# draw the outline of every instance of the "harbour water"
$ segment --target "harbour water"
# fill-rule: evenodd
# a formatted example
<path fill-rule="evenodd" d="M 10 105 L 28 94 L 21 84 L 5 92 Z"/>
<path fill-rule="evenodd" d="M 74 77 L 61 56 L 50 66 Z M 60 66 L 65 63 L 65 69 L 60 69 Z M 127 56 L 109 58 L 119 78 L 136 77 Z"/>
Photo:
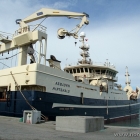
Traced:
<path fill-rule="evenodd" d="M 139 118 L 135 119 L 131 119 L 123 121 L 112 123 L 111 123 L 107 125 L 116 126 L 122 126 L 135 127 L 140 127 L 140 109 L 139 112 Z"/>

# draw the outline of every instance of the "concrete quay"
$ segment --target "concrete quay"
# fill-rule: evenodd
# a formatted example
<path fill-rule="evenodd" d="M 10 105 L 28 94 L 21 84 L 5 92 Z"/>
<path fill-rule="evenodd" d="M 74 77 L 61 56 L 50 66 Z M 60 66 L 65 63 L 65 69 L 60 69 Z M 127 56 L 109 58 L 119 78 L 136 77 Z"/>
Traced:
<path fill-rule="evenodd" d="M 55 130 L 56 124 L 55 126 L 55 121 L 49 121 L 44 123 L 36 124 L 28 124 L 20 122 L 19 123 L 20 118 L 16 118 L 10 117 L 0 116 L 0 140 L 87 140 L 119 140 L 127 140 L 132 139 L 139 140 L 140 138 L 140 128 L 124 127 L 113 126 L 109 126 L 105 125 L 105 129 L 103 130 L 92 132 L 87 133 L 69 132 L 59 131 Z"/>

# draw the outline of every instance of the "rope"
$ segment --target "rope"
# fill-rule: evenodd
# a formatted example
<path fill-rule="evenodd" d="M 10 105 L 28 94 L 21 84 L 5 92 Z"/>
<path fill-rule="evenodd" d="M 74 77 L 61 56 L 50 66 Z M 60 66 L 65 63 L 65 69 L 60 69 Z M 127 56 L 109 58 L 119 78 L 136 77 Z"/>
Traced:
<path fill-rule="evenodd" d="M 24 51 L 22 51 L 20 52 L 15 54 L 9 57 L 7 57 L 0 59 L 1 60 L 8 59 L 13 57 L 21 53 L 22 52 Z"/>
<path fill-rule="evenodd" d="M 31 108 L 33 110 L 38 110 L 31 105 L 30 104 L 27 100 L 26 98 L 20 89 L 18 83 L 17 83 L 15 78 L 13 74 L 12 75 L 12 71 L 10 71 L 11 74 L 16 86 L 17 86 L 18 89 L 21 94 L 26 102 Z M 45 115 L 41 114 L 41 118 L 43 118 L 46 122 L 47 119 Z"/>
<path fill-rule="evenodd" d="M 4 59 L 3 61 L 3 65 L 4 63 Z M 3 66 L 2 70 L 4 67 L 4 65 Z"/>
<path fill-rule="evenodd" d="M 41 24 L 47 17 L 43 19 L 40 23 L 39 25 L 38 23 L 38 25 L 32 32 L 41 25 Z"/>
<path fill-rule="evenodd" d="M 16 66 L 17 56 L 16 54 L 15 66 Z M 18 49 L 17 50 L 18 52 Z M 17 54 L 18 54 L 18 53 L 17 52 Z"/>
<path fill-rule="evenodd" d="M 0 31 L 0 33 L 8 34 L 13 35 L 13 34 Z"/>
<path fill-rule="evenodd" d="M 9 69 L 10 67 L 5 64 L 1 62 L 0 63 L 8 67 Z"/>
<path fill-rule="evenodd" d="M 11 62 L 11 68 L 12 66 L 12 62 L 13 58 L 12 56 Z M 13 49 L 12 51 L 12 55 L 13 55 Z"/>

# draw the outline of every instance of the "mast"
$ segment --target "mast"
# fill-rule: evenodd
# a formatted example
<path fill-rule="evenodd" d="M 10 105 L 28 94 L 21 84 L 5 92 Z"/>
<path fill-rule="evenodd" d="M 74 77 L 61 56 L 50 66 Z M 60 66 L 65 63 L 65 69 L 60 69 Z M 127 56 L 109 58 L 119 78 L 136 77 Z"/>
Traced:
<path fill-rule="evenodd" d="M 131 81 L 129 80 L 129 76 L 130 76 L 128 72 L 128 67 L 126 65 L 126 72 L 125 77 L 126 75 L 126 80 L 125 84 L 129 86 L 130 86 Z"/>
<path fill-rule="evenodd" d="M 82 42 L 82 44 L 79 48 L 83 51 L 81 52 L 80 53 L 80 54 L 83 58 L 80 60 L 79 61 L 80 64 L 90 64 L 91 63 L 91 59 L 87 60 L 88 57 L 90 56 L 88 50 L 89 52 L 89 47 L 91 47 L 87 44 L 85 44 L 84 39 L 85 41 L 86 34 L 83 32 L 81 32 L 80 35 L 81 40 L 78 41 Z"/>

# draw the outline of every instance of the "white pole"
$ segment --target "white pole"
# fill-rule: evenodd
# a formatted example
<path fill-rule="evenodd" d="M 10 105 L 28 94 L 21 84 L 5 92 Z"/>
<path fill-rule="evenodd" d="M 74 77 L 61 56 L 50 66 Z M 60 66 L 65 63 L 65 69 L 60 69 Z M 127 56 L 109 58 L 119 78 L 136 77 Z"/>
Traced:
<path fill-rule="evenodd" d="M 44 65 L 46 65 L 46 57 L 47 45 L 47 36 L 46 34 L 45 42 L 44 46 L 45 44 L 44 49 Z"/>
<path fill-rule="evenodd" d="M 42 42 L 43 41 L 39 40 L 40 45 L 39 49 L 38 62 L 40 65 L 41 57 L 41 52 Z"/>

